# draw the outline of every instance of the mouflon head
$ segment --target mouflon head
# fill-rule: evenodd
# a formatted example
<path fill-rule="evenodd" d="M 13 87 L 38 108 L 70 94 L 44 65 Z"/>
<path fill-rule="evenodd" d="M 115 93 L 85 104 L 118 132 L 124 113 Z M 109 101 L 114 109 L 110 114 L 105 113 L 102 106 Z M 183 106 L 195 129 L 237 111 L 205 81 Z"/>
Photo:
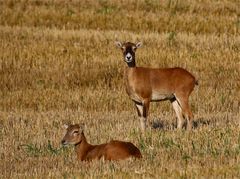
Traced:
<path fill-rule="evenodd" d="M 135 65 L 135 53 L 137 49 L 138 48 L 142 46 L 142 43 L 141 42 L 135 43 L 137 44 L 130 42 L 128 42 L 122 43 L 118 41 L 116 43 L 117 47 L 121 48 L 122 52 L 123 52 L 124 60 L 128 65 L 130 67 L 134 67 Z"/>
<path fill-rule="evenodd" d="M 66 129 L 66 133 L 61 142 L 63 146 L 64 145 L 68 145 L 70 144 L 75 145 L 79 143 L 81 143 L 83 136 L 83 125 L 76 124 L 72 125 L 69 125 L 65 124 L 64 127 Z"/>

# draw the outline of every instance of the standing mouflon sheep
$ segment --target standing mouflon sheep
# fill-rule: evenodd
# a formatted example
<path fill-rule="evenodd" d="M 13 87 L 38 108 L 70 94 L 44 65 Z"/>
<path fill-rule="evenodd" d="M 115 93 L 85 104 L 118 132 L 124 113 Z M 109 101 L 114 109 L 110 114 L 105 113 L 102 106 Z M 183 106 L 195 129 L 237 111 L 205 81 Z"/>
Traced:
<path fill-rule="evenodd" d="M 187 118 L 187 129 L 190 130 L 192 126 L 193 115 L 189 106 L 189 97 L 194 88 L 195 85 L 197 85 L 197 81 L 193 75 L 189 72 L 182 68 L 153 68 L 137 67 L 135 60 L 135 53 L 137 49 L 141 46 L 140 42 L 135 44 L 130 42 L 122 43 L 117 41 L 116 44 L 123 51 L 124 60 L 127 64 L 124 75 L 125 81 L 126 90 L 131 99 L 133 100 L 137 109 L 138 114 L 140 117 L 141 128 L 143 132 L 146 127 L 146 121 L 149 109 L 150 102 L 155 101 L 170 100 L 176 113 L 178 119 L 177 128 L 182 128 L 183 124 L 183 117 Z"/>

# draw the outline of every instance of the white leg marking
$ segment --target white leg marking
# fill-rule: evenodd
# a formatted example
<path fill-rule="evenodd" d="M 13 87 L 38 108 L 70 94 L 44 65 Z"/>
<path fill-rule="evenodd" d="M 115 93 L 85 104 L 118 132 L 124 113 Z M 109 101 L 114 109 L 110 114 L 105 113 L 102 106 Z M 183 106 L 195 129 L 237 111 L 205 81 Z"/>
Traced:
<path fill-rule="evenodd" d="M 143 105 L 136 104 L 136 106 L 139 111 L 141 116 L 143 116 Z"/>
<path fill-rule="evenodd" d="M 191 130 L 192 128 L 192 121 L 190 121 L 188 114 L 186 118 L 187 118 L 187 130 Z"/>
<path fill-rule="evenodd" d="M 146 118 L 144 117 L 140 117 L 141 130 L 144 132 L 146 128 Z"/>
<path fill-rule="evenodd" d="M 180 101 L 176 96 L 175 93 L 174 95 L 176 99 L 174 102 L 176 101 L 181 109 L 182 111 L 182 105 Z"/>
<path fill-rule="evenodd" d="M 147 118 L 143 117 L 143 105 L 136 104 L 137 109 L 139 110 L 140 116 L 140 120 L 141 130 L 144 132 L 146 128 L 146 119 Z"/>
<path fill-rule="evenodd" d="M 185 118 L 187 121 L 187 130 L 191 130 L 192 128 L 192 118 L 189 113 L 189 109 L 190 111 L 188 104 L 181 104 L 181 102 L 175 95 L 176 101 L 177 101 L 182 114 L 181 116 L 183 120 Z M 190 112 L 191 114 L 191 111 Z"/>
<path fill-rule="evenodd" d="M 172 104 L 178 119 L 177 126 L 178 129 L 181 129 L 183 124 L 183 119 L 182 110 L 180 106 L 181 105 L 179 105 L 177 100 L 176 99 L 173 103 L 172 101 Z"/>

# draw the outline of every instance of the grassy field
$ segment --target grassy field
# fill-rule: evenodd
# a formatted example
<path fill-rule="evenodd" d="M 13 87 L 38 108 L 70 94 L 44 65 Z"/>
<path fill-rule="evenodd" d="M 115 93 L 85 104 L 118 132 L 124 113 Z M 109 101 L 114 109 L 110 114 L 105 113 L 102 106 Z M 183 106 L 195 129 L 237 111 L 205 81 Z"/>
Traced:
<path fill-rule="evenodd" d="M 0 178 L 18 178 L 39 177 L 67 178 L 82 177 L 97 178 L 101 177 L 110 178 L 240 178 L 240 172 L 240 2 L 236 0 L 213 1 L 209 0 L 129 0 L 70 0 L 0 0 L 0 164 Z M 195 89 L 191 96 L 190 102 L 194 115 L 194 123 L 195 129 L 189 132 L 176 130 L 176 116 L 169 102 L 152 103 L 150 107 L 149 126 L 145 134 L 141 134 L 139 120 L 134 106 L 125 91 L 123 80 L 123 71 L 125 64 L 120 50 L 115 47 L 115 40 L 136 42 L 143 41 L 143 47 L 137 51 L 136 58 L 137 66 L 156 67 L 182 67 L 193 73 L 199 81 L 199 85 Z M 60 143 L 65 131 L 62 125 L 69 122 L 74 123 L 84 122 L 86 126 L 85 133 L 90 143 L 97 144 L 106 142 L 114 139 L 130 141 L 140 148 L 144 158 L 143 160 L 131 160 L 116 162 L 94 161 L 89 163 L 76 161 L 74 150 L 71 146 L 63 148 Z"/>

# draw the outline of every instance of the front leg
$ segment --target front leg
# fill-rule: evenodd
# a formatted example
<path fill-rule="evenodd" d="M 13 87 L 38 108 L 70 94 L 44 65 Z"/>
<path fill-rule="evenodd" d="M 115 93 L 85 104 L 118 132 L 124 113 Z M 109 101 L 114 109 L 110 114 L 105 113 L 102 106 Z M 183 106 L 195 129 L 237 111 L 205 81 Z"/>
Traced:
<path fill-rule="evenodd" d="M 140 118 L 140 123 L 142 132 L 145 132 L 146 128 L 147 117 L 149 108 L 149 104 L 148 100 L 146 100 L 142 103 L 139 103 L 135 102 L 135 105 L 137 109 L 138 115 Z"/>

